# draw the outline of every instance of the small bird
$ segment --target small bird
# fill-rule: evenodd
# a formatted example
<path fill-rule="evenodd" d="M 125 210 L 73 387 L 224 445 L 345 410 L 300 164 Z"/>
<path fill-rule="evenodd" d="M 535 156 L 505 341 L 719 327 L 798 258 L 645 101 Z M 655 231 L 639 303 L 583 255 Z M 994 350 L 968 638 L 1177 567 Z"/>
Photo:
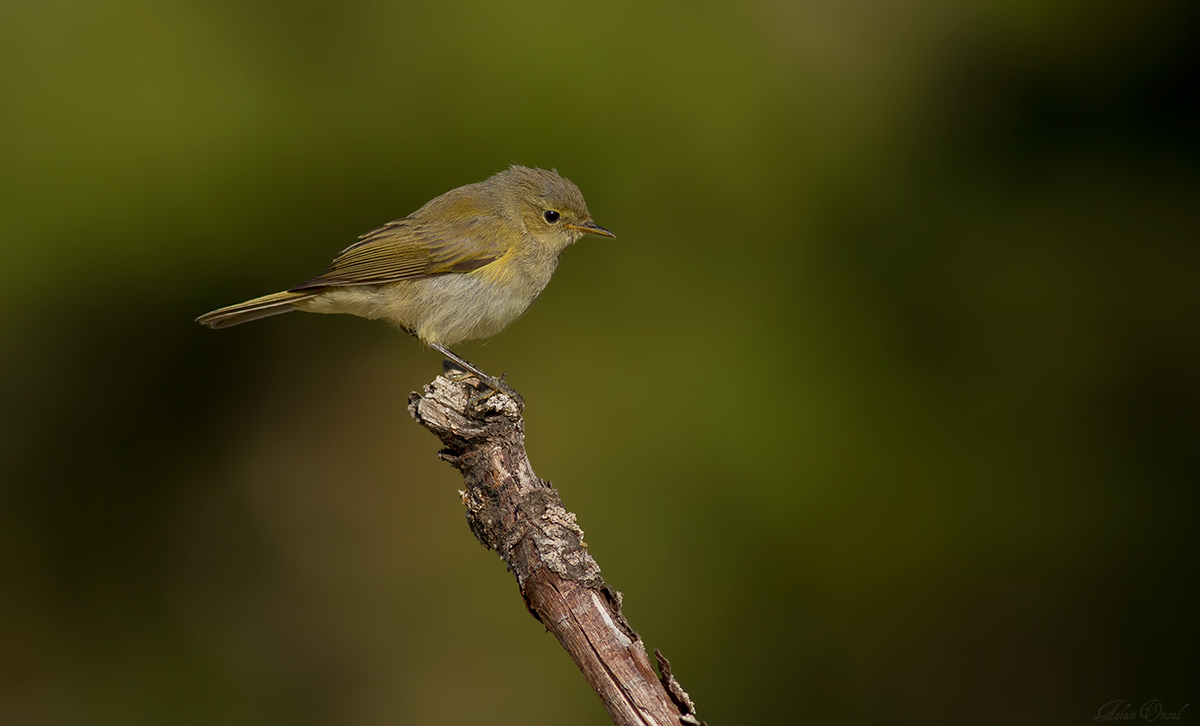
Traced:
<path fill-rule="evenodd" d="M 616 236 L 593 221 L 577 185 L 553 171 L 514 166 L 483 181 L 454 189 L 432 200 L 413 213 L 359 237 L 359 241 L 342 251 L 320 275 L 287 290 L 213 311 L 196 318 L 199 323 L 217 329 L 295 310 L 320 313 L 344 313 L 388 321 L 408 332 L 496 390 L 510 395 L 522 406 L 522 399 L 512 388 L 452 352 L 448 347 L 464 340 L 487 338 L 499 332 L 521 315 L 548 284 L 563 250 L 588 233 L 611 237 Z"/>

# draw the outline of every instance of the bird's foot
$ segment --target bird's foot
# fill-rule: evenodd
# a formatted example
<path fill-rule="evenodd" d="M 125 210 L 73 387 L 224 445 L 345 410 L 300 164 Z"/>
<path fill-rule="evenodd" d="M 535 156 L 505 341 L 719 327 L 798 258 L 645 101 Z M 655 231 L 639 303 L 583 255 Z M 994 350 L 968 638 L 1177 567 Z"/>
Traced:
<path fill-rule="evenodd" d="M 456 364 L 447 360 L 443 365 L 445 377 L 452 381 L 459 382 L 472 378 L 478 379 L 486 386 L 488 390 L 477 391 L 469 400 L 470 407 L 474 408 L 499 393 L 509 396 L 517 405 L 519 409 L 523 409 L 525 404 L 523 397 L 512 387 L 505 382 L 506 374 L 498 378 L 486 374 L 481 371 L 464 371 Z"/>
<path fill-rule="evenodd" d="M 523 397 L 513 388 L 504 381 L 506 374 L 502 374 L 500 378 L 489 377 L 483 381 L 490 390 L 481 392 L 472 397 L 470 403 L 472 407 L 482 403 L 496 394 L 501 393 L 510 397 L 517 405 L 519 409 L 523 409 L 525 404 Z"/>

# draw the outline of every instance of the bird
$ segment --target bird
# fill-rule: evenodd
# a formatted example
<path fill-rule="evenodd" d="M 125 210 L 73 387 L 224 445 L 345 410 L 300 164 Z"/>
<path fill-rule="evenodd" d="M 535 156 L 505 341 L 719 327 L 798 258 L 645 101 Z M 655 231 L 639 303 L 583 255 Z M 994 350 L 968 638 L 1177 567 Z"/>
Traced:
<path fill-rule="evenodd" d="M 563 251 L 588 233 L 612 238 L 616 235 L 595 223 L 577 186 L 556 171 L 514 165 L 482 181 L 456 188 L 431 200 L 410 215 L 366 233 L 344 250 L 318 275 L 290 289 L 208 312 L 196 321 L 216 330 L 295 310 L 317 313 L 341 313 L 386 321 L 407 332 L 495 390 L 511 395 L 521 407 L 524 400 L 501 378 L 495 378 L 451 351 L 449 347 L 463 341 L 486 338 L 498 333 L 523 314 L 549 282 Z"/>

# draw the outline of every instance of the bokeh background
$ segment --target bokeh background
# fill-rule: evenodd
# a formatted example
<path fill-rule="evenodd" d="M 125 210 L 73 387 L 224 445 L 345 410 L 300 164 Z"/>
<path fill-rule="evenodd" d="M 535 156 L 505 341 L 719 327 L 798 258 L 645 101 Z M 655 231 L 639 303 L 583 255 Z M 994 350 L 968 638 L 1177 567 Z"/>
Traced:
<path fill-rule="evenodd" d="M 0 5 L 0 611 L 0 724 L 607 724 L 606 713 L 557 644 L 525 611 L 512 578 L 464 526 L 456 472 L 436 459 L 437 441 L 407 417 L 406 398 L 440 371 L 438 356 L 384 325 L 336 316 L 289 315 L 217 333 L 192 323 L 197 314 L 306 280 L 359 234 L 514 163 L 556 168 L 582 187 L 595 218 L 620 238 L 588 238 L 565 253 L 554 281 L 526 316 L 487 344 L 464 344 L 459 352 L 523 391 L 531 460 L 578 514 L 594 553 L 650 649 L 662 648 L 709 723 L 1058 724 L 1090 722 L 1114 699 L 1197 717 L 1200 436 L 1200 12 L 1190 0 L 679 2 L 548 3 L 58 0 Z"/>

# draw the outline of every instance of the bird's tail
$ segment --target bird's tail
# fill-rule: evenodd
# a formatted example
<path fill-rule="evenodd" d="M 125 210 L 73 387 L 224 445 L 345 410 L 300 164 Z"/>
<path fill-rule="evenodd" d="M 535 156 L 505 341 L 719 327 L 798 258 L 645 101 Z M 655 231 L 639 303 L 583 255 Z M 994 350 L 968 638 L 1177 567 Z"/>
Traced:
<path fill-rule="evenodd" d="M 197 318 L 197 322 L 214 329 L 219 329 L 258 319 L 288 312 L 294 309 L 296 303 L 315 297 L 321 291 L 313 290 L 312 291 L 294 292 L 286 291 L 264 296 L 207 313 Z"/>

